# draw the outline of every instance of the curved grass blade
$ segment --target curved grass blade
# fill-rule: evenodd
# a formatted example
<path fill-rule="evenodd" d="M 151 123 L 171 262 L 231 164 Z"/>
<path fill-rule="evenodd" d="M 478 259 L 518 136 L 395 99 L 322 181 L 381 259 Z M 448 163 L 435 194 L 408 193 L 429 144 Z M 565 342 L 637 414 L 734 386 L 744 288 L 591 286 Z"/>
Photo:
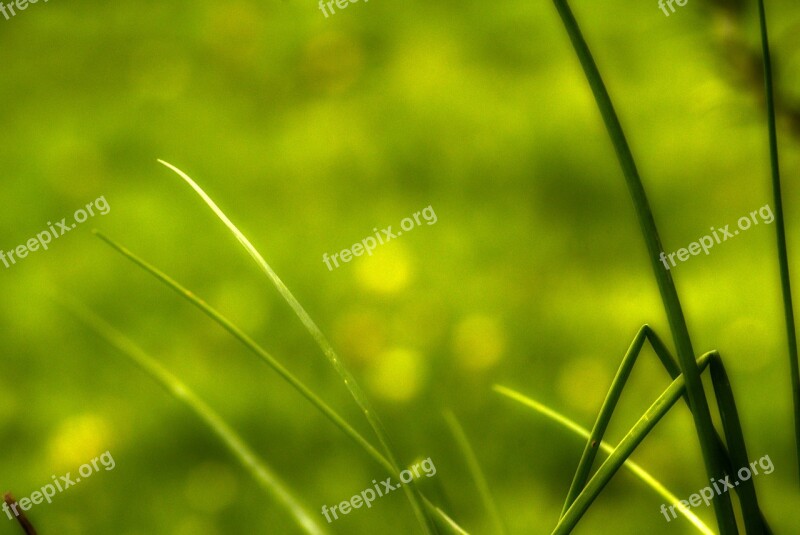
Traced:
<path fill-rule="evenodd" d="M 336 426 L 350 438 L 391 475 L 396 476 L 399 471 L 391 462 L 378 451 L 354 428 L 326 403 L 288 370 L 267 351 L 217 310 L 166 274 L 95 228 L 93 233 L 106 244 L 198 308 L 272 368 Z M 423 503 L 429 514 L 433 516 L 439 526 L 446 529 L 456 523 L 423 496 Z M 462 528 L 458 527 L 457 533 L 467 533 Z"/>
<path fill-rule="evenodd" d="M 434 520 L 436 527 L 443 531 L 444 533 L 452 535 L 469 535 L 469 533 L 464 530 L 443 511 L 431 503 L 425 498 L 423 496 L 423 500 L 431 513 L 434 514 Z"/>
<path fill-rule="evenodd" d="M 505 535 L 507 531 L 503 522 L 496 504 L 493 498 L 486 479 L 473 449 L 460 423 L 451 411 L 445 411 L 444 417 L 464 458 L 481 497 L 485 508 L 491 519 L 494 526 L 494 532 L 500 535 Z"/>
<path fill-rule="evenodd" d="M 763 58 L 769 141 L 770 160 L 778 256 L 789 357 L 793 401 L 796 459 L 800 471 L 800 364 L 798 360 L 798 347 L 792 299 L 783 208 L 775 112 L 775 104 L 772 69 L 764 0 L 759 0 L 758 5 Z"/>
<path fill-rule="evenodd" d="M 577 496 L 583 489 L 590 475 L 597 451 L 597 444 L 601 443 L 614 411 L 647 337 L 649 328 L 646 324 L 637 333 L 622 360 L 590 433 L 570 487 L 561 514 L 562 518 Z"/>
<path fill-rule="evenodd" d="M 661 362 L 674 381 L 680 374 L 678 364 L 657 334 L 646 324 L 640 328 L 624 358 L 609 390 L 589 437 L 566 502 L 561 514 L 563 515 L 583 488 L 588 478 L 597 448 L 596 447 L 601 441 L 621 393 L 645 340 L 649 340 Z M 748 461 L 744 437 L 730 384 L 721 359 L 717 353 L 712 352 L 710 369 L 712 382 L 727 442 L 730 446 L 730 454 L 720 435 L 715 431 L 717 447 L 725 463 L 726 473 L 733 474 L 739 467 L 747 465 Z M 747 533 L 754 535 L 770 533 L 770 530 L 759 507 L 753 479 L 741 482 L 736 491 L 739 496 Z M 691 410 L 685 394 L 684 399 Z"/>
<path fill-rule="evenodd" d="M 715 430 L 700 374 L 695 362 L 694 353 L 685 318 L 670 271 L 663 269 L 658 259 L 659 255 L 663 250 L 653 214 L 632 154 L 612 102 L 593 57 L 570 8 L 566 0 L 553 0 L 580 62 L 613 145 L 632 199 L 647 248 L 651 264 L 670 326 L 686 386 L 686 390 L 708 477 L 722 477 L 724 473 L 724 463 L 716 443 Z M 713 501 L 721 535 L 732 535 L 738 533 L 730 496 L 724 495 Z"/>
<path fill-rule="evenodd" d="M 686 387 L 683 374 L 681 375 L 662 393 L 620 442 L 608 458 L 599 468 L 583 490 L 576 498 L 573 504 L 559 522 L 551 535 L 565 535 L 570 533 L 606 485 L 649 433 L 683 395 Z M 706 367 L 711 357 L 711 353 L 706 353 L 698 359 L 698 370 L 700 371 Z"/>
<path fill-rule="evenodd" d="M 281 504 L 304 532 L 313 535 L 322 535 L 330 533 L 316 522 L 312 516 L 286 486 L 258 456 L 224 420 L 186 385 L 129 339 L 93 313 L 74 303 L 67 303 L 61 298 L 62 305 L 69 309 L 76 317 L 125 356 L 152 379 L 158 383 L 175 399 L 191 410 L 206 426 L 211 432 L 217 436 L 260 486 Z"/>
<path fill-rule="evenodd" d="M 680 375 L 680 367 L 659 336 L 648 324 L 644 324 L 636 334 L 623 359 L 613 380 L 587 441 L 561 513 L 563 515 L 583 488 L 588 480 L 597 450 L 596 444 L 601 443 L 604 435 L 622 392 L 645 341 L 649 341 L 660 362 L 673 380 Z M 727 461 L 727 452 L 719 435 L 715 432 L 718 447 L 722 448 L 722 456 Z M 684 395 L 687 404 L 690 408 L 688 396 Z"/>
<path fill-rule="evenodd" d="M 200 298 L 173 279 L 100 231 L 93 230 L 94 234 L 112 248 L 163 283 L 202 311 L 273 369 L 282 378 L 293 387 L 343 432 L 354 441 L 382 466 L 392 474 L 396 473 L 395 467 L 390 463 L 358 432 L 324 401 L 312 391 L 299 379 L 287 369 L 273 356 L 228 319 Z"/>
<path fill-rule="evenodd" d="M 731 473 L 741 467 L 748 466 L 749 462 L 744 436 L 730 381 L 721 358 L 718 353 L 712 352 L 710 367 L 710 374 L 729 451 L 732 466 Z M 747 535 L 770 535 L 771 531 L 759 507 L 753 478 L 737 481 L 736 493 L 740 498 L 742 513 Z"/>
<path fill-rule="evenodd" d="M 704 535 L 715 535 L 713 531 L 698 517 L 680 503 L 679 498 L 672 493 L 658 480 L 634 461 L 626 459 L 624 463 L 625 467 L 666 501 L 665 503 L 676 504 L 676 509 Z M 558 412 L 512 389 L 499 385 L 495 385 L 493 390 L 532 409 L 573 432 L 575 434 L 585 439 L 590 439 L 590 431 Z M 614 450 L 614 446 L 604 441 L 600 441 L 599 448 L 610 455 Z"/>
<path fill-rule="evenodd" d="M 236 238 L 242 246 L 274 285 L 280 294 L 289 305 L 309 332 L 340 377 L 377 436 L 386 457 L 396 468 L 398 464 L 385 430 L 372 406 L 353 376 L 340 359 L 323 333 L 288 288 L 247 238 L 193 179 L 172 164 L 159 159 L 158 161 L 181 177 L 200 197 Z M 421 505 L 421 497 L 416 484 L 402 486 L 425 533 L 431 534 L 435 532 L 432 518 Z"/>

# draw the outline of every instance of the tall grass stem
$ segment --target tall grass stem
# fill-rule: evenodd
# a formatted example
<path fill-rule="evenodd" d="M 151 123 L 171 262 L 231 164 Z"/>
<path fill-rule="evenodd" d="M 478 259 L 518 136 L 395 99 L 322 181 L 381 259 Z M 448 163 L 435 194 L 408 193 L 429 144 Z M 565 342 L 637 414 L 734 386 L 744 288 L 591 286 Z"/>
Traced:
<path fill-rule="evenodd" d="M 610 137 L 623 172 L 636 212 L 651 264 L 664 306 L 683 375 L 708 478 L 722 477 L 724 473 L 724 462 L 716 446 L 715 431 L 699 370 L 696 364 L 687 325 L 670 271 L 664 269 L 658 259 L 663 249 L 652 212 L 632 154 L 612 102 L 593 57 L 570 8 L 566 0 L 553 0 L 581 64 Z M 721 535 L 738 534 L 736 522 L 730 497 L 726 495 L 714 501 L 714 505 Z"/>

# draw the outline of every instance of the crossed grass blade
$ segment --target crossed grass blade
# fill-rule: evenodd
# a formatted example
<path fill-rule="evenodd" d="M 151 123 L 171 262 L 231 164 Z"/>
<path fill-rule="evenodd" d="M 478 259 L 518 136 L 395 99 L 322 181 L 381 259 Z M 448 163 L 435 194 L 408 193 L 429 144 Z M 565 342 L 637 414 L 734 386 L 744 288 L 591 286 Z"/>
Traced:
<path fill-rule="evenodd" d="M 561 515 L 563 516 L 585 485 L 597 450 L 596 445 L 601 442 L 614 410 L 633 367 L 645 341 L 649 341 L 661 363 L 673 381 L 681 375 L 679 365 L 657 333 L 646 324 L 639 329 L 624 357 L 610 388 L 588 439 Z M 722 421 L 727 445 L 715 430 L 716 447 L 724 461 L 726 473 L 732 475 L 739 467 L 748 465 L 748 457 L 743 433 L 731 386 L 721 358 L 716 352 L 711 352 L 710 373 L 715 396 Z M 749 479 L 737 487 L 747 533 L 754 535 L 771 533 L 759 507 L 753 480 Z M 683 397 L 691 411 L 687 396 L 684 393 Z"/>
<path fill-rule="evenodd" d="M 670 491 L 658 480 L 634 461 L 626 459 L 623 466 L 626 468 L 667 502 L 677 504 L 676 509 L 704 535 L 715 535 L 711 528 L 707 525 L 689 509 L 680 504 L 678 497 Z M 519 392 L 501 385 L 495 385 L 494 390 L 500 394 L 520 403 L 562 426 L 577 435 L 588 440 L 591 436 L 590 431 L 579 424 L 553 409 Z M 599 449 L 610 455 L 614 450 L 614 446 L 602 440 L 599 444 Z"/>
<path fill-rule="evenodd" d="M 553 535 L 565 535 L 571 532 L 603 489 L 644 439 L 681 397 L 685 395 L 686 387 L 684 375 L 680 374 L 656 400 L 625 436 L 616 448 L 611 451 L 609 457 L 599 468 L 568 509 L 562 516 L 553 532 Z M 703 355 L 697 359 L 697 368 L 701 372 L 710 365 L 712 380 L 718 398 L 726 435 L 731 447 L 731 459 L 747 467 L 748 460 L 737 412 L 732 400 L 732 393 L 719 354 L 714 350 Z M 771 531 L 759 510 L 751 480 L 745 486 L 750 488 L 738 489 L 743 505 L 743 514 L 747 533 L 754 535 L 770 535 Z M 725 496 L 729 497 L 727 493 L 715 495 L 715 500 Z M 541 412 L 541 407 L 529 404 Z M 509 389 L 505 389 L 505 394 L 512 393 Z M 519 397 L 514 398 L 521 401 Z"/>
<path fill-rule="evenodd" d="M 553 530 L 552 535 L 565 535 L 570 533 L 600 493 L 650 432 L 684 394 L 686 389 L 685 376 L 681 375 L 671 383 L 669 387 L 662 393 L 619 443 L 607 459 L 598 469 Z M 709 363 L 715 352 L 709 352 L 697 359 L 698 371 L 702 371 Z M 739 533 L 734 522 L 734 533 Z M 721 498 L 724 494 L 716 497 Z"/>

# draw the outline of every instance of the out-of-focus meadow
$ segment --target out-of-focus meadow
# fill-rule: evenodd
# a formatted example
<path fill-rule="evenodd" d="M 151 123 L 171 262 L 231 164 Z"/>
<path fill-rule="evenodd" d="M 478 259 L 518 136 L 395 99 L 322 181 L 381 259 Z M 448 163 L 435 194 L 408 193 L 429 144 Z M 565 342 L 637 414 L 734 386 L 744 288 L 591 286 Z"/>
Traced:
<path fill-rule="evenodd" d="M 490 533 L 490 521 L 441 412 L 450 408 L 464 425 L 510 533 L 550 533 L 584 444 L 571 434 L 492 391 L 493 384 L 510 386 L 590 426 L 621 358 L 639 327 L 647 321 L 669 341 L 668 328 L 628 193 L 586 82 L 551 2 L 359 2 L 326 19 L 313 2 L 52 2 L 35 4 L 0 24 L 0 142 L 2 250 L 12 249 L 102 195 L 112 208 L 0 273 L 2 490 L 24 496 L 108 450 L 117 464 L 28 511 L 41 535 L 295 533 L 294 525 L 195 417 L 102 340 L 50 300 L 49 294 L 74 296 L 134 340 L 220 412 L 318 516 L 321 506 L 336 504 L 385 477 L 382 470 L 275 374 L 201 313 L 91 235 L 93 226 L 122 242 L 226 313 L 372 440 L 372 434 L 340 380 L 279 294 L 194 193 L 155 158 L 169 160 L 195 178 L 251 239 L 315 319 L 374 403 L 404 464 L 431 456 L 438 474 L 422 482 L 423 490 L 472 534 Z M 668 253 L 771 202 L 766 131 L 761 95 L 755 3 L 691 1 L 668 18 L 651 2 L 572 2 L 626 128 Z M 774 226 L 761 224 L 672 269 L 698 353 L 719 348 L 731 376 L 752 458 L 770 455 L 776 470 L 755 478 L 762 506 L 776 533 L 798 532 L 798 490 Z M 781 152 L 792 276 L 800 284 L 800 201 L 797 117 L 800 58 L 796 2 L 768 1 L 781 104 Z M 575 532 L 587 534 L 693 534 L 685 519 L 667 523 L 658 510 L 663 500 L 624 471 L 613 480 Z M 632 457 L 683 499 L 707 484 L 691 415 L 679 404 Z M 413 533 L 419 529 L 403 493 L 396 492 L 331 524 L 334 534 Z M 649 347 L 640 359 L 607 438 L 617 441 L 669 382 Z M 332 271 L 320 260 L 430 205 L 438 218 Z M 2 520 L 0 533 L 20 533 L 16 522 Z M 698 515 L 713 525 L 712 508 L 700 507 Z"/>

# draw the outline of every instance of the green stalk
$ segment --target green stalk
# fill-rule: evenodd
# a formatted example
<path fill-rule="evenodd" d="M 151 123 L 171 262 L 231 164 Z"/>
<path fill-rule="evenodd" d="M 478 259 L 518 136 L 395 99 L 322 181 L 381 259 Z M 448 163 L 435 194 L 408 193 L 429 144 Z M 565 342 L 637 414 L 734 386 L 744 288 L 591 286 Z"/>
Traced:
<path fill-rule="evenodd" d="M 498 508 L 490 490 L 484 473 L 463 428 L 458 420 L 451 411 L 445 411 L 444 417 L 466 462 L 467 466 L 481 497 L 484 507 L 494 526 L 495 533 L 499 535 L 505 535 L 507 531 L 500 515 Z"/>
<path fill-rule="evenodd" d="M 648 434 L 663 417 L 683 395 L 686 389 L 685 376 L 681 375 L 663 392 L 626 435 L 604 463 L 600 467 L 561 519 L 551 535 L 567 535 L 574 529 L 579 521 L 600 493 Z M 706 367 L 713 353 L 706 353 L 697 360 L 698 372 Z M 727 493 L 716 497 L 718 499 L 727 495 Z"/>
<path fill-rule="evenodd" d="M 708 477 L 722 477 L 724 473 L 724 463 L 715 442 L 715 432 L 699 371 L 694 360 L 694 353 L 681 305 L 670 272 L 659 263 L 659 256 L 663 250 L 653 215 L 631 152 L 613 105 L 599 71 L 571 10 L 565 0 L 555 0 L 555 5 L 564 24 L 592 91 L 619 160 L 634 206 L 671 330 L 686 385 L 686 389 Z M 721 534 L 729 535 L 738 533 L 730 497 L 725 494 L 713 502 Z"/>
<path fill-rule="evenodd" d="M 613 413 L 639 354 L 646 339 L 646 326 L 639 330 L 625 355 L 613 380 L 585 446 L 561 513 L 562 518 L 566 512 L 583 489 L 588 479 L 598 450 L 597 445 L 602 442 L 604 434 L 610 422 Z"/>
<path fill-rule="evenodd" d="M 168 371 L 133 342 L 96 315 L 74 302 L 67 303 L 62 298 L 61 303 L 66 307 L 80 320 L 124 355 L 140 369 L 161 386 L 176 400 L 184 405 L 198 417 L 212 433 L 216 435 L 259 485 L 271 495 L 285 509 L 289 512 L 293 519 L 304 532 L 313 535 L 323 535 L 329 532 L 316 522 L 313 517 L 286 486 L 230 426 L 186 385 Z"/>
<path fill-rule="evenodd" d="M 394 465 L 398 465 L 386 432 L 374 409 L 356 380 L 338 356 L 329 342 L 317 325 L 284 283 L 247 238 L 195 181 L 178 168 L 162 160 L 157 161 L 177 174 L 191 187 L 234 236 L 272 283 L 317 343 L 325 356 L 343 381 L 349 392 L 375 433 L 387 459 Z M 424 532 L 428 534 L 436 533 L 432 517 L 421 504 L 422 498 L 415 485 L 404 485 L 403 489 Z"/>
<path fill-rule="evenodd" d="M 109 237 L 95 229 L 94 234 L 113 249 L 158 280 L 199 309 L 268 365 L 296 390 L 390 474 L 397 477 L 399 473 L 399 469 L 371 445 L 368 441 L 334 410 L 248 335 L 218 311 L 172 278 Z M 435 520 L 440 528 L 448 530 L 454 522 L 437 507 L 423 497 L 423 504 L 426 510 Z M 457 533 L 466 533 L 459 527 Z M 457 532 L 445 531 L 449 533 Z"/>
<path fill-rule="evenodd" d="M 730 382 L 722 360 L 718 353 L 712 352 L 710 368 L 710 374 L 728 447 L 732 467 L 730 473 L 740 468 L 748 466 L 750 462 L 745 443 L 744 435 Z M 736 492 L 740 499 L 742 514 L 745 526 L 745 530 L 748 535 L 770 535 L 771 531 L 759 507 L 754 481 L 750 479 L 737 482 Z"/>
<path fill-rule="evenodd" d="M 769 141 L 770 159 L 776 234 L 785 322 L 788 346 L 793 401 L 796 459 L 800 471 L 800 365 L 798 361 L 798 351 L 788 261 L 788 257 L 782 199 L 775 110 L 773 79 L 764 0 L 759 0 L 758 4 L 763 58 Z"/>
<path fill-rule="evenodd" d="M 567 500 L 561 514 L 563 516 L 585 485 L 597 450 L 597 444 L 601 443 L 604 434 L 623 388 L 628 378 L 645 340 L 649 340 L 660 360 L 674 381 L 680 374 L 679 367 L 667 348 L 654 331 L 646 323 L 639 331 L 626 354 L 614 379 L 589 437 Z M 716 352 L 711 352 L 711 377 L 727 442 L 730 446 L 730 454 L 719 434 L 715 431 L 715 441 L 725 464 L 725 472 L 732 474 L 739 468 L 749 463 L 742 429 L 729 380 L 720 357 Z M 741 498 L 743 517 L 748 534 L 768 534 L 770 530 L 759 507 L 753 481 L 750 479 L 741 483 L 736 492 Z M 687 395 L 683 399 L 688 402 Z"/>
<path fill-rule="evenodd" d="M 627 469 L 653 490 L 668 503 L 675 504 L 676 509 L 704 535 L 715 535 L 713 531 L 698 517 L 688 508 L 681 504 L 678 497 L 671 492 L 657 479 L 632 460 L 626 459 L 623 466 Z M 535 400 L 507 387 L 495 385 L 493 390 L 530 408 L 583 438 L 590 439 L 590 432 L 586 429 L 567 417 Z M 599 449 L 610 455 L 614 450 L 614 446 L 602 440 L 599 444 Z"/>

